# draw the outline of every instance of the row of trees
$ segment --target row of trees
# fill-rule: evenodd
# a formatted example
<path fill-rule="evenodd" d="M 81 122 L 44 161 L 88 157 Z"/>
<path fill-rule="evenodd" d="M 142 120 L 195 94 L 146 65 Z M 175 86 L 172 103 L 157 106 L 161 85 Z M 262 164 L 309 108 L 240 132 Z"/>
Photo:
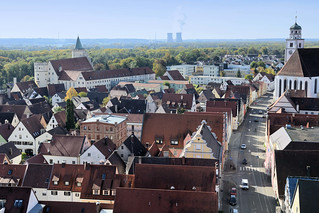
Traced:
<path fill-rule="evenodd" d="M 95 70 L 142 67 L 146 66 L 152 68 L 158 76 L 162 75 L 165 71 L 167 66 L 181 64 L 192 64 L 198 61 L 203 61 L 207 63 L 221 62 L 224 55 L 229 54 L 239 54 L 243 55 L 254 54 L 262 55 L 267 54 L 273 54 L 282 56 L 284 52 L 284 44 L 280 42 L 270 42 L 266 43 L 250 42 L 237 44 L 233 42 L 217 43 L 212 47 L 205 47 L 200 48 L 188 46 L 189 47 L 158 47 L 154 48 L 148 47 L 138 47 L 131 49 L 112 49 L 114 48 L 103 49 L 93 48 L 88 50 L 89 55 L 92 59 Z M 58 50 L 24 51 L 20 50 L 0 50 L 0 86 L 10 81 L 12 81 L 13 77 L 17 77 L 18 81 L 25 80 L 31 80 L 34 72 L 34 62 L 45 62 L 49 60 L 67 58 L 71 57 L 71 49 L 60 49 Z M 201 46 L 199 43 L 197 46 Z"/>

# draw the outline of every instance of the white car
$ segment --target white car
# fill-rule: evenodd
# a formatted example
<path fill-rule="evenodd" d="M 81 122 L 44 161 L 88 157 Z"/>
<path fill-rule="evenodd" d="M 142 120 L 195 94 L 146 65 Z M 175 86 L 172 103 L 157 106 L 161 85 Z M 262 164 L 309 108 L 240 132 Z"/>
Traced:
<path fill-rule="evenodd" d="M 246 149 L 246 144 L 241 144 L 241 149 Z"/>
<path fill-rule="evenodd" d="M 242 189 L 247 190 L 249 189 L 249 186 L 248 179 L 242 179 L 241 186 Z"/>

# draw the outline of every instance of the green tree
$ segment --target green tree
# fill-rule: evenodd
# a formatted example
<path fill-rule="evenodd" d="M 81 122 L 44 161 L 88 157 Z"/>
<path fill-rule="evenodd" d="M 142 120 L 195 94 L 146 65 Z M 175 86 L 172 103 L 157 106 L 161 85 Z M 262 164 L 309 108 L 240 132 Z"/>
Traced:
<path fill-rule="evenodd" d="M 253 76 L 251 74 L 247 74 L 246 76 L 245 74 L 245 79 L 248 80 L 253 80 Z"/>
<path fill-rule="evenodd" d="M 156 76 L 156 77 L 163 76 L 165 74 L 166 70 L 166 68 L 164 64 L 165 64 L 163 60 L 160 60 L 156 59 L 153 64 L 153 71 L 155 72 Z"/>
<path fill-rule="evenodd" d="M 53 110 L 54 113 L 56 113 L 64 110 L 65 109 L 60 106 L 57 107 L 56 106 Z"/>
<path fill-rule="evenodd" d="M 236 77 L 241 78 L 242 76 L 239 68 L 236 75 Z"/>
<path fill-rule="evenodd" d="M 87 97 L 87 93 L 85 92 L 81 92 L 77 94 L 79 95 L 77 96 L 83 97 Z"/>
<path fill-rule="evenodd" d="M 109 95 L 108 97 L 105 97 L 102 102 L 102 105 L 100 106 L 105 107 L 106 106 L 110 99 Z"/>
<path fill-rule="evenodd" d="M 183 114 L 186 110 L 184 108 L 180 107 L 178 108 L 177 109 L 177 114 Z"/>
<path fill-rule="evenodd" d="M 222 71 L 220 71 L 220 75 L 221 77 L 225 77 L 226 74 L 224 70 Z"/>
<path fill-rule="evenodd" d="M 66 122 L 66 126 L 67 130 L 74 129 L 75 127 L 75 123 L 74 110 L 74 106 L 72 101 L 70 100 L 72 99 L 67 99 L 66 113 L 67 117 Z"/>
<path fill-rule="evenodd" d="M 205 88 L 199 86 L 195 89 L 198 94 L 200 94 L 204 89 Z"/>
<path fill-rule="evenodd" d="M 163 85 L 168 87 L 169 89 L 170 87 L 170 83 L 166 81 L 163 83 Z"/>

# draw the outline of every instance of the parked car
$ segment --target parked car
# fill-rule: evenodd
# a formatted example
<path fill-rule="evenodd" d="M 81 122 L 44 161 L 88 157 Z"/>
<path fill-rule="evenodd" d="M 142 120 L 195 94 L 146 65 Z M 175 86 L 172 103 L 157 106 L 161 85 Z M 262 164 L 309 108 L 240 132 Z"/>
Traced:
<path fill-rule="evenodd" d="M 237 204 L 236 197 L 235 195 L 231 195 L 230 197 L 229 204 L 233 206 L 235 206 Z"/>
<path fill-rule="evenodd" d="M 247 190 L 249 189 L 249 186 L 248 179 L 242 179 L 241 186 L 242 189 Z"/>
<path fill-rule="evenodd" d="M 246 165 L 247 164 L 247 160 L 245 159 L 243 159 L 242 164 Z"/>
<path fill-rule="evenodd" d="M 258 119 L 256 118 L 255 117 L 254 122 L 258 122 Z"/>
<path fill-rule="evenodd" d="M 246 149 L 246 144 L 241 144 L 241 148 L 240 146 L 241 149 Z"/>
<path fill-rule="evenodd" d="M 237 194 L 237 190 L 234 186 L 231 190 L 231 193 L 229 194 L 234 195 L 236 196 Z"/>
<path fill-rule="evenodd" d="M 259 114 L 263 114 L 262 110 L 259 110 L 258 114 L 259 112 Z"/>

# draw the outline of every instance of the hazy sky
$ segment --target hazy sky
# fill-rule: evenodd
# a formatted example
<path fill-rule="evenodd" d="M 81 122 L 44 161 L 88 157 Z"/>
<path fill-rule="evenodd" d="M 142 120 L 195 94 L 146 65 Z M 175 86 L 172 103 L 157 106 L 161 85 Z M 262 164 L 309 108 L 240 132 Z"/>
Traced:
<path fill-rule="evenodd" d="M 287 38 L 289 33 L 289 27 L 294 24 L 296 12 L 298 17 L 298 22 L 303 28 L 303 38 L 319 38 L 319 29 L 318 25 L 319 15 L 319 1 L 315 0 L 284 0 L 266 0 L 262 1 L 250 0 L 124 0 L 0 0 L 0 38 L 74 38 L 78 35 L 82 38 L 133 38 L 158 39 L 165 39 L 167 32 L 174 32 L 182 31 L 183 39 L 244 39 L 267 38 Z"/>

